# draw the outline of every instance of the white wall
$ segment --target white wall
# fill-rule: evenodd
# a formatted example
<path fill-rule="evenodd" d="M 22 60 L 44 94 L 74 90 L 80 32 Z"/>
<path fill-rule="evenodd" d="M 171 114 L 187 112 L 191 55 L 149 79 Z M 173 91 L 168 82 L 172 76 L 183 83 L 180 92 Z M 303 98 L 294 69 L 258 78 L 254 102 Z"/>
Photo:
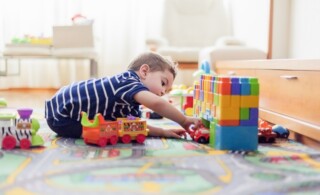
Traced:
<path fill-rule="evenodd" d="M 287 58 L 298 58 L 302 59 L 311 58 L 320 58 L 320 0 L 274 0 L 273 26 L 272 57 L 274 59 Z M 270 0 L 227 0 L 231 6 L 234 35 L 246 41 L 249 45 L 257 47 L 265 51 L 268 49 L 268 36 Z"/>
<path fill-rule="evenodd" d="M 273 54 L 272 58 L 288 58 L 301 59 L 320 58 L 320 0 L 274 0 L 274 12 L 273 47 Z"/>
<path fill-rule="evenodd" d="M 229 0 L 230 5 L 230 9 L 232 16 L 233 30 L 233 34 L 237 37 L 245 41 L 246 41 L 247 45 L 255 47 L 267 52 L 268 48 L 268 40 L 269 18 L 269 9 L 270 5 L 269 0 Z"/>
<path fill-rule="evenodd" d="M 292 0 L 291 9 L 290 33 L 288 57 L 291 58 L 320 58 L 320 0 Z"/>
<path fill-rule="evenodd" d="M 289 35 L 290 29 L 289 29 L 291 1 L 289 0 L 274 0 L 273 25 L 273 29 L 272 54 L 272 58 L 275 59 L 287 58 L 288 57 L 289 47 Z"/>

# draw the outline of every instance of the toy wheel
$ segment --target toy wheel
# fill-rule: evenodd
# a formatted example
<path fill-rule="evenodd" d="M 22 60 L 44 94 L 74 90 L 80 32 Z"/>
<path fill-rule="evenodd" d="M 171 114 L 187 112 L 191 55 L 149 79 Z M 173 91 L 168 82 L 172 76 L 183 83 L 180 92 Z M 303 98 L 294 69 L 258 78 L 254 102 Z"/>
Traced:
<path fill-rule="evenodd" d="M 124 135 L 122 138 L 122 142 L 126 144 L 127 144 L 131 142 L 131 137 L 128 135 Z"/>
<path fill-rule="evenodd" d="M 288 138 L 289 136 L 289 134 L 287 133 L 285 133 L 280 137 L 284 138 Z"/>
<path fill-rule="evenodd" d="M 266 138 L 264 137 L 259 137 L 258 142 L 261 143 L 266 143 Z"/>
<path fill-rule="evenodd" d="M 137 143 L 141 143 L 140 144 L 144 143 L 145 139 L 146 139 L 145 135 L 139 134 L 136 138 Z"/>
<path fill-rule="evenodd" d="M 31 145 L 31 143 L 29 139 L 22 139 L 20 142 L 20 148 L 23 149 L 29 149 Z"/>
<path fill-rule="evenodd" d="M 275 138 L 272 137 L 268 139 L 268 143 L 274 143 L 275 142 Z"/>
<path fill-rule="evenodd" d="M 110 144 L 113 145 L 117 144 L 118 140 L 118 137 L 115 135 L 113 135 L 110 139 Z"/>
<path fill-rule="evenodd" d="M 89 144 L 88 139 L 86 138 L 84 138 L 84 142 L 85 144 Z"/>
<path fill-rule="evenodd" d="M 16 144 L 16 140 L 15 137 L 11 136 L 7 136 L 3 139 L 2 143 L 2 147 L 3 149 L 7 149 L 9 150 L 15 148 Z"/>
<path fill-rule="evenodd" d="M 207 142 L 207 141 L 204 137 L 200 137 L 198 141 L 198 142 L 203 144 Z"/>
<path fill-rule="evenodd" d="M 98 145 L 101 147 L 105 147 L 107 144 L 107 139 L 105 138 L 100 138 L 98 141 Z"/>

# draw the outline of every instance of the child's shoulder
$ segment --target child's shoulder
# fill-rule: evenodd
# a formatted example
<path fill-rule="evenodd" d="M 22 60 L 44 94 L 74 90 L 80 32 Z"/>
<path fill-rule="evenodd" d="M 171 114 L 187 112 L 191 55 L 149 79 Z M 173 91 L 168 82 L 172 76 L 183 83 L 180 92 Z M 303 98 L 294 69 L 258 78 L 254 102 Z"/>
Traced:
<path fill-rule="evenodd" d="M 128 80 L 131 80 L 140 81 L 140 79 L 138 75 L 133 71 L 129 70 L 127 71 L 126 71 L 114 76 L 114 78 L 115 78 L 120 81 L 124 82 Z"/>

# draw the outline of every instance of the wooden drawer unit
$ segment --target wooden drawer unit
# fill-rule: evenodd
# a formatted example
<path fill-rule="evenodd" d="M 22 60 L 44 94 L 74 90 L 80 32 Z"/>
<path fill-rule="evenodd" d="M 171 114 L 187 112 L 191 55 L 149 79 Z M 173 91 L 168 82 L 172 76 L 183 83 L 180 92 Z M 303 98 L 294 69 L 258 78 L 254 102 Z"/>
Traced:
<path fill-rule="evenodd" d="M 216 71 L 220 74 L 227 74 L 233 71 L 235 74 L 231 75 L 240 75 L 254 76 L 259 79 L 260 87 L 259 117 L 272 123 L 282 125 L 294 132 L 312 139 L 319 143 L 320 143 L 320 60 L 295 60 L 287 59 L 285 60 L 259 60 L 225 61 L 218 62 Z"/>
<path fill-rule="evenodd" d="M 227 69 L 219 69 L 218 68 L 217 73 L 221 75 L 238 76 L 255 76 L 255 70 L 247 69 L 229 69 L 225 68 Z"/>
<path fill-rule="evenodd" d="M 260 87 L 260 108 L 262 108 L 288 116 L 293 117 L 293 118 L 320 126 L 320 72 L 312 71 L 293 71 L 271 70 L 257 70 L 256 75 L 259 79 Z"/>

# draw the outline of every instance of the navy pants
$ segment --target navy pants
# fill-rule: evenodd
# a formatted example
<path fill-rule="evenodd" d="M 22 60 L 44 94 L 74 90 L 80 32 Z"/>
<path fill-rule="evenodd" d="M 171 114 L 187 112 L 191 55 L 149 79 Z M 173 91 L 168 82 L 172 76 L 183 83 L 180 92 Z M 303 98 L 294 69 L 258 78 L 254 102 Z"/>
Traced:
<path fill-rule="evenodd" d="M 51 130 L 52 129 L 58 136 L 62 137 L 73 138 L 81 138 L 82 132 L 82 126 L 80 122 L 81 121 L 78 121 L 70 120 L 67 124 L 61 125 L 52 119 L 47 119 L 47 123 Z"/>

